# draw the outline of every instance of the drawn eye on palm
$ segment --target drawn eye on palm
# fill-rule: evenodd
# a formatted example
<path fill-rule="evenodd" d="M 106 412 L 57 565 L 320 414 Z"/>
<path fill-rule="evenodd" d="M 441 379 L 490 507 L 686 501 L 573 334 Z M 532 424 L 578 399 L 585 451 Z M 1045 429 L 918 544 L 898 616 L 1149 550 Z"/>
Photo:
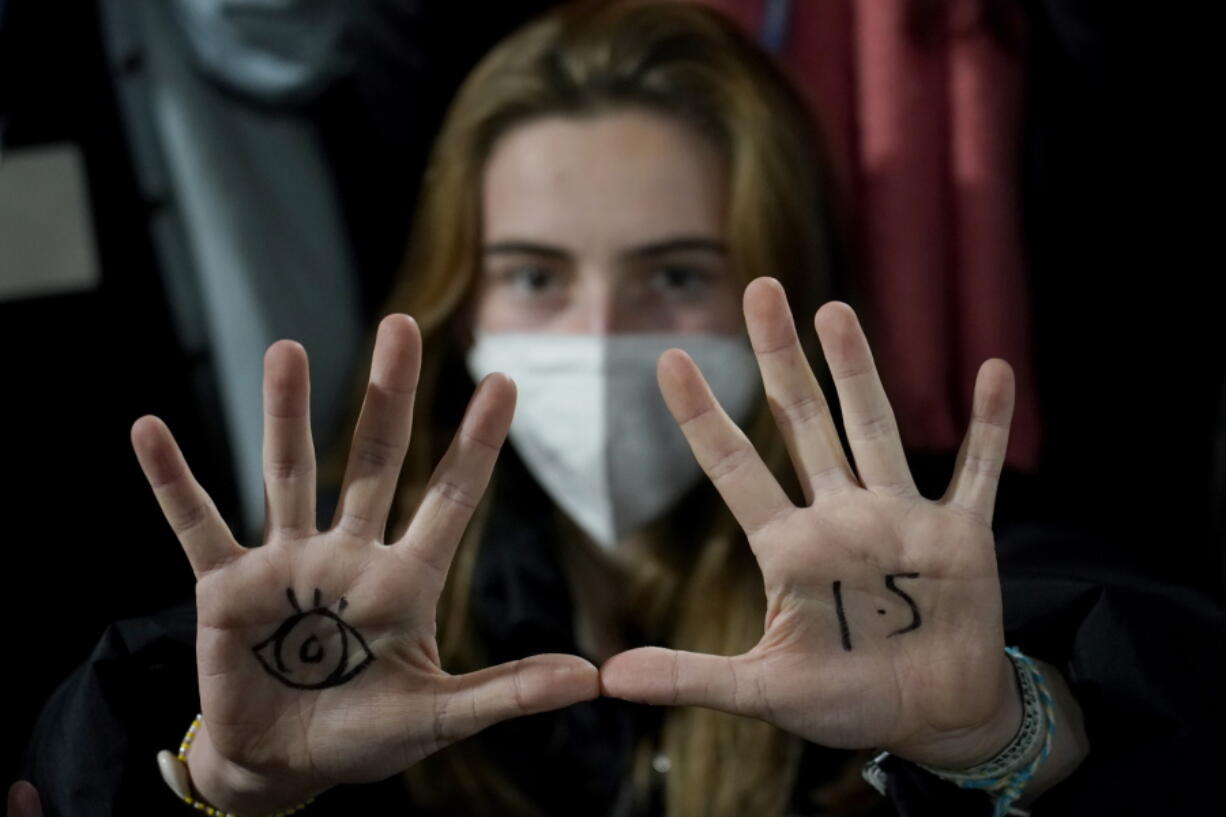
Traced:
<path fill-rule="evenodd" d="M 313 609 L 302 610 L 291 587 L 285 592 L 290 605 L 295 612 L 283 621 L 269 637 L 252 647 L 257 659 L 267 673 L 287 686 L 299 689 L 323 689 L 341 685 L 353 679 L 374 661 L 375 657 L 363 636 L 340 617 L 349 602 L 341 595 L 335 611 L 322 606 L 320 589 L 315 589 Z"/>

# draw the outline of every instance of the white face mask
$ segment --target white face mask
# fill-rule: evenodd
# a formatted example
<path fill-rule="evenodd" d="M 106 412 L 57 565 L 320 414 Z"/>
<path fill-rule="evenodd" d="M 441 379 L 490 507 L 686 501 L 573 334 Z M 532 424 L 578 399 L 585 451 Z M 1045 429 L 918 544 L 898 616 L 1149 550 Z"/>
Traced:
<path fill-rule="evenodd" d="M 477 380 L 496 370 L 508 374 L 518 385 L 518 401 L 509 437 L 523 461 L 556 504 L 598 544 L 611 550 L 625 534 L 634 532 L 662 515 L 703 476 L 681 431 L 667 409 L 656 381 L 656 361 L 665 350 L 675 347 L 685 350 L 699 366 L 721 405 L 738 425 L 747 421 L 761 394 L 761 383 L 754 356 L 745 336 L 697 334 L 632 334 L 582 335 L 547 333 L 479 333 L 467 357 L 468 369 Z"/>

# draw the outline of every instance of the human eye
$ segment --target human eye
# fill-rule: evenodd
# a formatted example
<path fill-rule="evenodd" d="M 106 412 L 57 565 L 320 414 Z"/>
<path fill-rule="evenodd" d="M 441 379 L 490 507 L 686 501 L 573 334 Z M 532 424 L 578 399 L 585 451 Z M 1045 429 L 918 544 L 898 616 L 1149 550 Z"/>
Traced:
<path fill-rule="evenodd" d="M 547 264 L 534 261 L 523 261 L 503 264 L 493 271 L 492 276 L 499 285 L 506 288 L 517 296 L 535 298 L 552 294 L 561 288 L 563 281 L 559 272 Z"/>
<path fill-rule="evenodd" d="M 524 264 L 512 268 L 507 273 L 508 281 L 518 289 L 526 293 L 542 293 L 557 284 L 557 277 L 552 270 L 543 265 L 537 264 Z"/>
<path fill-rule="evenodd" d="M 649 280 L 652 287 L 659 292 L 668 296 L 683 299 L 691 299 L 701 297 L 710 289 L 716 278 L 712 272 L 698 265 L 674 262 L 659 264 L 651 270 Z"/>

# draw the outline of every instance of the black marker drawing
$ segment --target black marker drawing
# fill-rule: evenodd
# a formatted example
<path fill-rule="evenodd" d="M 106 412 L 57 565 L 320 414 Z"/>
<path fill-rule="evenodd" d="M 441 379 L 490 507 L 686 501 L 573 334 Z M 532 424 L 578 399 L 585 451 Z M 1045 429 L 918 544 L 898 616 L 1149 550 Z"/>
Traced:
<path fill-rule="evenodd" d="M 889 634 L 890 637 L 915 630 L 921 625 L 921 617 L 918 607 L 912 598 L 905 592 L 896 586 L 895 579 L 900 578 L 917 578 L 919 573 L 898 573 L 886 575 L 885 582 L 887 589 L 901 597 L 910 607 L 913 617 L 912 623 Z"/>
<path fill-rule="evenodd" d="M 847 651 L 852 651 L 850 633 L 844 609 L 841 590 L 841 581 L 835 581 L 833 584 L 833 591 L 836 604 L 836 608 L 840 629 L 843 648 Z"/>
<path fill-rule="evenodd" d="M 364 639 L 354 628 L 342 620 L 339 614 L 348 606 L 347 600 L 341 596 L 335 613 L 321 605 L 321 590 L 315 589 L 313 609 L 302 611 L 292 589 L 287 588 L 286 595 L 295 612 L 281 624 L 271 636 L 252 648 L 258 660 L 268 673 L 287 686 L 300 689 L 322 689 L 337 686 L 351 680 L 375 659 Z M 286 652 L 298 659 L 286 662 Z"/>
<path fill-rule="evenodd" d="M 913 617 L 911 623 L 904 627 L 890 633 L 887 638 L 917 629 L 921 624 L 921 617 L 918 607 L 913 599 L 895 584 L 895 580 L 901 578 L 919 578 L 919 573 L 896 573 L 886 574 L 884 581 L 886 588 L 900 597 L 908 604 Z M 833 584 L 833 591 L 842 644 L 845 651 L 852 651 L 850 632 L 843 601 L 841 581 L 835 580 Z M 876 608 L 877 615 L 884 615 L 886 611 L 880 608 Z"/>

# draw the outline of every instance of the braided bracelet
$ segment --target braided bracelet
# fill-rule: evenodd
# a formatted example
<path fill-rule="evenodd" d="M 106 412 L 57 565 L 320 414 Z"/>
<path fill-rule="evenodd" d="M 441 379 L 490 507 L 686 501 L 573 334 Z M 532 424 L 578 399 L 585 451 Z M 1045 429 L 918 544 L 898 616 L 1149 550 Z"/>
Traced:
<path fill-rule="evenodd" d="M 1055 729 L 1054 704 L 1045 679 L 1034 661 L 1013 647 L 1006 647 L 1005 651 L 1014 667 L 1023 702 L 1023 722 L 1013 740 L 995 756 L 985 762 L 966 770 L 948 770 L 916 764 L 927 771 L 960 787 L 984 790 L 995 797 L 993 817 L 1003 817 L 1008 814 L 1027 814 L 1011 805 L 1021 796 L 1024 788 L 1050 753 Z M 862 772 L 863 778 L 880 793 L 885 794 L 885 774 L 879 765 L 890 753 L 884 752 L 867 763 Z"/>
<path fill-rule="evenodd" d="M 157 760 L 162 777 L 175 795 L 189 806 L 211 817 L 238 817 L 238 815 L 215 807 L 193 796 L 193 792 L 186 762 L 187 752 L 202 721 L 202 715 L 198 714 L 188 729 L 180 745 L 177 756 L 166 749 L 158 753 Z M 266 816 L 269 817 L 285 817 L 300 811 L 314 801 L 313 797 L 298 805 Z"/>

